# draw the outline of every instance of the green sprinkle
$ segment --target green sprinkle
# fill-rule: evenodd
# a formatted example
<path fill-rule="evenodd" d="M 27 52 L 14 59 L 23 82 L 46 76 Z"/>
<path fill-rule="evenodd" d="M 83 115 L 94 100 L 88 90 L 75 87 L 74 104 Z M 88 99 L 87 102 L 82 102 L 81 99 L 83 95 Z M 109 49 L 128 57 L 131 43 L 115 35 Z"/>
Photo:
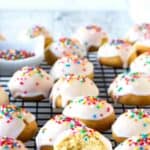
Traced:
<path fill-rule="evenodd" d="M 123 90 L 122 89 L 124 88 L 120 87 L 118 89 L 119 92 Z"/>

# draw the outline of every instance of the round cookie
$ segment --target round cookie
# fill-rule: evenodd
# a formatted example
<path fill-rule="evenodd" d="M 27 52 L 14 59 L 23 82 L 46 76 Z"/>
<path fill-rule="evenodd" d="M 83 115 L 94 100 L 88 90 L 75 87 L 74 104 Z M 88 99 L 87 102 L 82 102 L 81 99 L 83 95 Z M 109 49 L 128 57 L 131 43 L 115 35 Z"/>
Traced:
<path fill-rule="evenodd" d="M 134 136 L 130 138 L 129 138 L 115 148 L 115 150 L 149 150 L 150 148 L 150 134 L 143 134 L 138 136 Z"/>
<path fill-rule="evenodd" d="M 149 51 L 147 52 L 146 52 L 142 54 L 133 61 L 130 66 L 130 70 L 136 72 L 143 72 L 149 74 L 150 74 L 150 51 Z"/>
<path fill-rule="evenodd" d="M 98 60 L 100 64 L 110 66 L 117 68 L 127 68 L 128 66 L 137 56 L 136 52 L 133 50 L 132 45 L 131 43 L 124 40 L 118 39 L 114 40 L 113 40 L 108 43 L 105 44 L 99 48 L 98 53 Z"/>
<path fill-rule="evenodd" d="M 141 109 L 135 109 L 133 110 L 129 110 L 126 112 L 120 115 L 117 120 L 116 120 L 112 126 L 112 135 L 116 142 L 121 142 L 128 138 L 133 136 L 137 136 L 141 134 L 146 134 L 150 133 L 150 113 L 145 111 Z"/>
<path fill-rule="evenodd" d="M 14 74 L 10 80 L 9 85 L 8 83 L 9 89 L 11 93 L 14 98 L 20 98 L 26 100 L 35 101 L 39 101 L 43 99 L 48 98 L 50 90 L 53 84 L 53 80 L 49 74 L 44 71 L 44 70 L 39 67 L 32 67 L 26 66 L 14 73 Z"/>
<path fill-rule="evenodd" d="M 23 143 L 22 142 L 12 138 L 7 137 L 3 137 L 1 138 L 0 139 L 0 150 L 27 150 L 27 149 Z"/>
<path fill-rule="evenodd" d="M 72 100 L 65 108 L 63 112 L 64 115 L 70 117 L 78 119 L 84 123 L 87 126 L 91 128 L 95 129 L 99 131 L 104 131 L 110 129 L 112 124 L 115 120 L 115 115 L 113 107 L 112 108 L 111 104 L 110 104 L 103 100 L 98 99 L 97 97 L 91 96 L 82 96 L 84 97 L 79 97 Z"/>
<path fill-rule="evenodd" d="M 77 127 L 73 129 L 69 129 L 60 134 L 58 138 L 56 140 L 54 146 L 54 150 L 63 150 L 61 149 L 68 150 L 112 150 L 112 146 L 109 140 L 102 135 L 98 132 L 92 129 L 85 127 Z"/>
<path fill-rule="evenodd" d="M 126 36 L 126 40 L 131 41 L 129 42 L 135 43 L 134 46 L 134 48 L 137 54 L 139 55 L 144 52 L 148 51 L 150 48 L 150 24 L 148 23 L 142 23 L 140 24 L 135 24 L 129 31 Z"/>
<path fill-rule="evenodd" d="M 118 75 L 111 84 L 108 90 L 108 93 L 113 100 L 118 103 L 129 105 L 137 105 L 139 106 L 150 105 L 150 75 L 140 72 L 125 72 L 123 73 Z"/>
<path fill-rule="evenodd" d="M 50 72 L 50 73 L 55 80 L 58 80 L 60 78 L 70 74 L 81 75 L 89 77 L 91 79 L 93 79 L 94 75 L 94 67 L 92 63 L 85 58 L 79 58 L 78 56 L 74 55 L 67 55 L 69 56 L 65 56 L 57 60 L 53 66 Z"/>
<path fill-rule="evenodd" d="M 73 119 L 72 118 L 61 115 L 57 115 L 55 116 L 48 121 L 40 130 L 36 138 L 36 142 L 37 148 L 39 150 L 53 150 L 54 143 L 57 138 L 58 138 L 61 133 L 68 129 L 72 129 L 78 126 L 83 126 L 83 124 L 77 120 Z"/>
<path fill-rule="evenodd" d="M 41 35 L 44 36 L 45 40 L 45 48 L 49 47 L 47 46 L 51 44 L 53 40 L 50 34 L 44 26 L 36 25 L 34 26 L 29 29 L 28 28 L 28 33 L 27 33 L 30 38 L 34 38 Z"/>
<path fill-rule="evenodd" d="M 76 55 L 80 57 L 85 57 L 86 55 L 86 50 L 84 46 L 82 46 L 78 40 L 73 39 L 65 37 L 61 37 L 63 38 L 59 38 L 56 42 L 55 40 L 47 49 L 47 54 L 45 58 L 47 62 L 47 63 L 51 65 L 52 64 L 58 59 L 64 56 L 69 55 L 71 54 Z"/>
<path fill-rule="evenodd" d="M 80 43 L 86 47 L 88 51 L 97 51 L 100 46 L 108 41 L 108 36 L 106 32 L 100 27 L 97 25 L 86 25 L 88 26 L 81 27 L 77 30 L 73 36 L 73 38 L 77 39 L 81 42 Z"/>
<path fill-rule="evenodd" d="M 99 95 L 99 91 L 97 86 L 96 85 L 93 81 L 86 77 L 73 75 L 69 75 L 65 77 L 63 77 L 57 81 L 54 85 L 52 89 L 52 91 L 49 98 L 52 103 L 53 108 L 58 107 L 58 108 L 66 106 L 69 102 L 71 100 L 77 97 L 82 96 L 97 96 Z"/>
<path fill-rule="evenodd" d="M 0 105 L 4 104 L 8 104 L 9 103 L 9 99 L 8 95 L 0 85 Z"/>
<path fill-rule="evenodd" d="M 133 43 L 137 42 L 138 41 L 143 41 L 150 40 L 150 24 L 148 23 L 142 23 L 140 24 L 136 24 L 132 27 L 131 28 L 126 35 L 125 39 Z"/>
<path fill-rule="evenodd" d="M 25 109 L 20 107 L 18 107 L 14 105 L 3 105 L 1 106 L 0 107 L 0 138 L 5 136 L 8 137 L 14 138 L 22 141 L 25 142 L 29 140 L 34 136 L 37 131 L 37 124 L 35 120 L 35 117 L 29 112 Z"/>

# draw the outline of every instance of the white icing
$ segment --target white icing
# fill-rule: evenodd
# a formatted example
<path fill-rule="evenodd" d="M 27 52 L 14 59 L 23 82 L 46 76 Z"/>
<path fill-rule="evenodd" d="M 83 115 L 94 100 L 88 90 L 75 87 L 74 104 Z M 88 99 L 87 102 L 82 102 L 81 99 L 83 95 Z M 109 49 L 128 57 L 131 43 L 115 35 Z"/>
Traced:
<path fill-rule="evenodd" d="M 40 149 L 40 147 L 46 145 L 50 145 L 52 146 L 56 137 L 62 132 L 67 129 L 68 129 L 68 126 L 64 124 L 62 125 L 63 124 L 58 124 L 54 122 L 50 121 L 48 121 L 44 126 L 39 132 L 36 138 L 36 140 L 37 148 Z M 43 129 L 46 128 L 46 131 L 43 133 L 42 129 Z M 52 140 L 49 140 L 50 139 Z"/>
<path fill-rule="evenodd" d="M 100 120 L 107 117 L 113 113 L 113 109 L 112 106 L 105 101 L 94 100 L 93 104 L 92 102 L 92 99 L 91 102 L 92 104 L 89 104 L 90 103 L 90 99 L 88 104 L 88 102 L 86 104 L 87 99 L 83 97 L 79 97 L 74 99 L 73 99 L 71 103 L 65 107 L 64 111 L 63 112 L 64 115 L 69 117 L 82 119 L 89 120 Z M 99 106 L 99 108 L 96 107 Z M 83 100 L 82 102 L 80 101 Z M 109 113 L 108 111 L 109 108 Z"/>
<path fill-rule="evenodd" d="M 150 24 L 147 24 L 143 23 L 141 24 L 137 24 L 132 27 L 126 35 L 125 38 L 130 41 L 133 42 L 141 41 L 150 40 L 150 35 L 149 37 L 150 33 L 150 27 L 149 29 Z"/>
<path fill-rule="evenodd" d="M 142 96 L 150 95 L 150 75 L 148 74 L 146 74 L 138 72 L 131 72 L 127 73 L 124 73 L 117 76 L 116 78 L 111 84 L 108 90 L 108 93 L 111 94 L 112 94 L 117 97 L 119 96 L 128 95 L 126 94 L 131 94 Z"/>
<path fill-rule="evenodd" d="M 45 70 L 40 69 L 40 75 L 38 72 L 37 68 L 34 68 L 34 70 L 30 72 L 27 71 L 32 67 L 23 67 L 22 69 L 17 71 L 10 80 L 9 85 L 8 85 L 12 95 L 14 96 L 12 97 L 19 97 L 17 96 L 28 97 L 32 97 L 42 95 L 46 98 L 48 97 L 49 93 L 53 83 L 53 81 L 50 75 L 44 71 Z"/>
<path fill-rule="evenodd" d="M 119 56 L 118 50 L 117 50 L 115 45 L 111 45 L 107 43 L 105 44 L 99 48 L 98 53 L 98 58 L 105 57 L 114 57 Z"/>
<path fill-rule="evenodd" d="M 122 44 L 114 45 L 116 44 L 107 43 L 100 47 L 98 51 L 98 57 L 99 59 L 102 58 L 117 57 L 118 55 L 121 59 L 123 63 L 123 67 L 125 68 L 128 67 L 128 59 L 129 59 L 131 55 L 134 51 L 132 48 L 132 45 L 123 41 L 123 43 Z"/>
<path fill-rule="evenodd" d="M 64 140 L 64 139 L 73 135 L 76 134 L 81 134 L 78 132 L 76 133 L 76 129 L 73 130 L 69 129 L 67 130 L 66 130 L 60 134 L 56 140 L 54 142 L 54 148 L 56 145 L 56 148 L 58 144 Z M 101 134 L 93 130 L 91 131 L 95 132 L 95 135 L 97 133 L 99 137 L 100 142 L 102 142 L 106 148 L 106 150 L 112 150 L 112 146 L 109 140 Z M 88 127 L 84 128 L 84 130 L 90 129 L 91 128 L 86 128 Z"/>
<path fill-rule="evenodd" d="M 96 85 L 93 81 L 86 77 L 72 76 L 67 76 L 66 78 L 62 78 L 55 83 L 52 89 L 52 91 L 50 95 L 50 100 L 52 100 L 52 104 L 55 109 L 56 105 L 56 102 L 59 96 L 62 100 L 62 106 L 63 108 L 66 104 L 67 106 L 68 101 L 76 97 L 81 96 L 98 96 L 99 92 L 99 91 Z M 70 80 L 69 82 L 68 79 Z M 72 78 L 70 79 L 68 78 Z"/>
<path fill-rule="evenodd" d="M 133 114 L 131 114 L 127 116 L 126 114 L 130 113 L 128 112 L 126 112 L 119 116 L 117 120 L 116 120 L 112 126 L 112 131 L 115 135 L 119 137 L 128 138 L 132 136 L 137 136 L 137 135 L 150 133 L 150 114 L 149 117 L 145 118 L 143 118 L 139 119 L 139 116 L 134 114 L 134 116 L 132 119 L 131 115 Z"/>
<path fill-rule="evenodd" d="M 150 146 L 148 143 L 148 140 L 146 145 L 144 142 L 142 142 L 138 140 L 142 137 L 140 136 L 134 136 L 126 140 L 122 143 L 118 145 L 115 149 L 116 150 L 149 150 Z M 143 141 L 145 140 L 144 138 Z"/>
<path fill-rule="evenodd" d="M 94 46 L 98 47 L 102 44 L 102 40 L 105 38 L 107 38 L 107 36 L 106 32 L 103 31 L 100 27 L 96 26 L 95 27 L 101 30 L 99 31 L 98 31 L 94 28 L 91 27 L 91 29 L 87 29 L 87 25 L 86 27 L 80 27 L 73 36 L 73 38 L 78 39 L 82 45 L 86 46 L 86 48 L 90 48 L 88 47 Z"/>
<path fill-rule="evenodd" d="M 19 112 L 16 110 L 15 112 L 14 110 L 8 113 L 7 115 L 2 113 L 1 110 L 5 110 L 6 109 L 2 107 L 4 106 L 1 106 L 0 111 L 0 137 L 4 137 L 5 136 L 9 137 L 14 138 L 16 139 L 21 133 L 24 129 L 26 125 L 24 122 L 24 120 L 28 122 L 29 123 L 30 123 L 35 120 L 35 118 L 31 113 L 27 112 Z M 19 113 L 22 118 L 18 118 Z M 18 112 L 18 116 L 17 114 Z"/>
<path fill-rule="evenodd" d="M 67 121 L 63 121 L 63 123 L 58 123 L 57 122 L 53 120 L 49 120 L 40 130 L 36 138 L 36 144 L 38 149 L 40 149 L 41 146 L 47 146 L 45 145 L 53 146 L 55 139 L 58 138 L 61 133 L 70 128 L 71 128 L 70 126 L 71 124 L 75 124 L 75 121 L 73 120 Z M 59 122 L 59 120 L 61 121 L 61 119 L 60 119 L 55 119 Z M 57 115 L 61 117 L 63 115 Z M 57 118 L 57 116 L 55 117 Z M 65 118 L 67 118 L 66 116 Z"/>
<path fill-rule="evenodd" d="M 13 138 L 17 138 L 23 130 L 25 127 L 25 125 L 23 121 L 19 119 L 15 118 L 10 122 L 12 123 L 7 123 L 7 120 L 9 119 L 5 118 L 4 119 L 0 119 L 0 137 L 8 136 L 9 137 Z"/>
<path fill-rule="evenodd" d="M 66 56 L 67 57 L 62 57 L 62 58 L 57 60 L 52 68 L 50 73 L 54 79 L 58 79 L 67 75 L 70 74 L 80 75 L 87 76 L 91 74 L 93 74 L 94 70 L 93 64 L 90 62 L 85 58 L 82 59 L 75 56 L 68 57 Z"/>
<path fill-rule="evenodd" d="M 0 89 L 0 105 L 4 104 L 8 104 L 9 103 L 9 99 L 8 95 L 1 86 Z"/>
<path fill-rule="evenodd" d="M 147 52 L 143 54 L 138 57 L 131 63 L 130 68 L 132 71 L 137 72 L 142 72 L 150 74 L 150 53 L 148 52 Z"/>
<path fill-rule="evenodd" d="M 57 56 L 55 57 L 59 57 L 59 58 L 69 54 L 74 54 L 80 56 L 78 57 L 82 57 L 86 56 L 87 53 L 85 47 L 79 43 L 79 41 L 68 38 L 60 38 L 59 40 L 55 41 L 50 45 L 49 50 L 52 51 L 53 54 Z"/>

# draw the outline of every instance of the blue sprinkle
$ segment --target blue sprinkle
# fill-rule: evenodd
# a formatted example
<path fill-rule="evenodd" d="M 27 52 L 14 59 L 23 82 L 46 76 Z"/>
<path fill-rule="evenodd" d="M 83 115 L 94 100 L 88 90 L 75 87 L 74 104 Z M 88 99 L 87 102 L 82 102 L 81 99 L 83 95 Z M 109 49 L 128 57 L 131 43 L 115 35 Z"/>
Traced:
<path fill-rule="evenodd" d="M 95 114 L 93 114 L 93 118 L 96 119 L 97 117 L 97 115 Z"/>

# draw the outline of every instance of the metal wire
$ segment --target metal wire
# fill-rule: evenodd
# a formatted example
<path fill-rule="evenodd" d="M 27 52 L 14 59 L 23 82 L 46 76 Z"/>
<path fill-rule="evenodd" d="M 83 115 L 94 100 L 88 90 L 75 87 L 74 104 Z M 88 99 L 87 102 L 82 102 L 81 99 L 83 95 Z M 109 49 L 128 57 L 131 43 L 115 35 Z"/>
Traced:
<path fill-rule="evenodd" d="M 119 104 L 114 104 L 110 97 L 108 96 L 107 91 L 108 88 L 113 79 L 120 73 L 123 72 L 123 69 L 115 69 L 108 67 L 107 67 L 100 65 L 99 64 L 97 60 L 96 53 L 89 53 L 88 55 L 88 59 L 93 63 L 95 68 L 94 73 L 95 71 L 95 76 L 94 80 L 98 87 L 99 87 L 100 93 L 100 98 L 105 99 L 114 106 L 115 110 L 117 116 L 124 112 L 127 109 L 131 109 L 136 107 L 133 106 L 126 106 Z M 41 102 L 25 102 L 21 100 L 14 100 L 11 96 L 9 92 L 8 87 L 7 85 L 11 77 L 12 76 L 0 76 L 0 84 L 8 93 L 9 94 L 11 103 L 24 107 L 34 114 L 38 123 L 39 128 L 43 126 L 46 121 L 54 115 L 56 114 L 60 114 L 62 111 L 62 109 L 53 109 L 51 105 L 48 100 L 45 100 Z M 30 150 L 36 150 L 36 146 L 34 138 L 32 140 L 26 143 L 26 144 L 29 149 Z M 107 131 L 102 133 L 111 140 L 113 147 L 114 147 L 118 144 L 112 139 L 111 134 L 111 130 Z M 41 65 L 41 69 L 42 68 L 48 72 L 49 72 L 50 68 L 44 61 Z M 143 107 L 146 109 L 150 109 L 150 107 Z"/>

